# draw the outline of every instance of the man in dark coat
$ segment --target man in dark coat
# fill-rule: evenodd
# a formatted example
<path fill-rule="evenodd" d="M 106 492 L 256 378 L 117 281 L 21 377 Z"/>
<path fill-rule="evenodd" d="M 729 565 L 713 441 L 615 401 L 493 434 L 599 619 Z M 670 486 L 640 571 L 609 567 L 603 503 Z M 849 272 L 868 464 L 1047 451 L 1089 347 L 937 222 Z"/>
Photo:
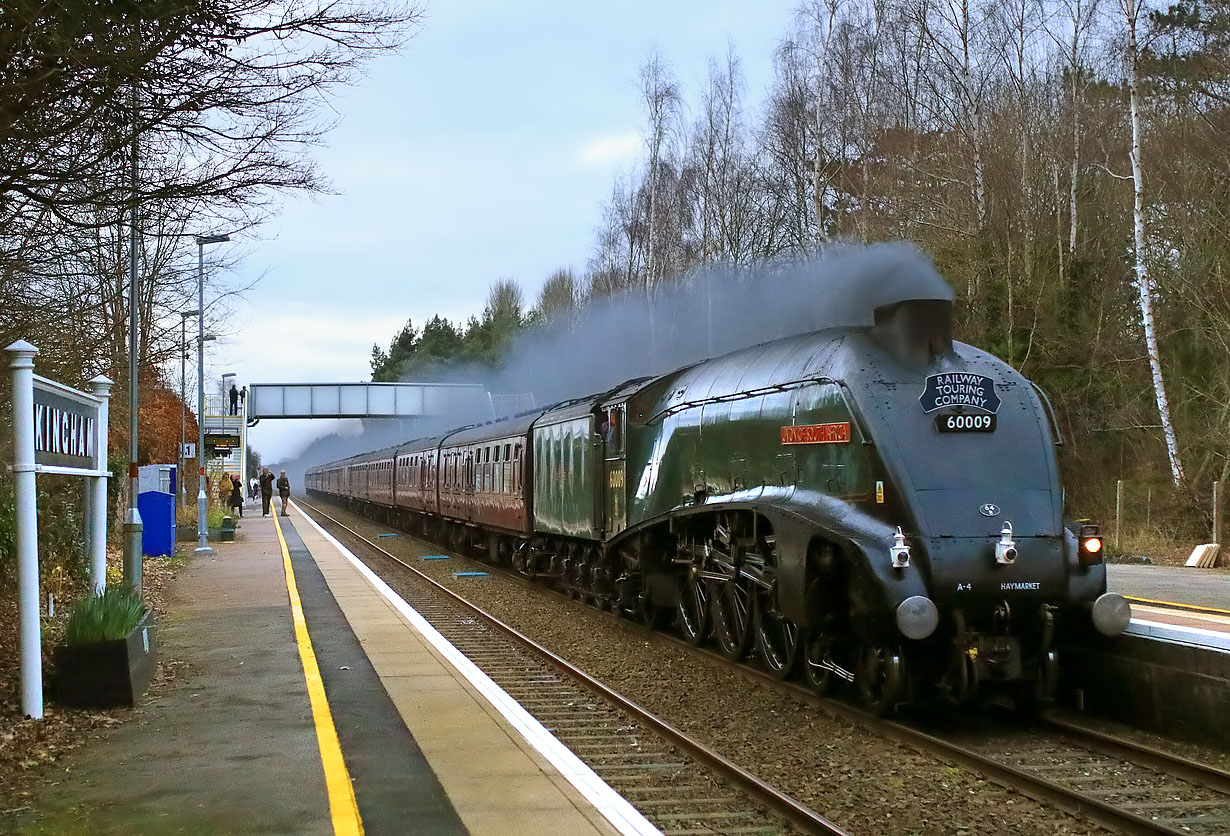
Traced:
<path fill-rule="evenodd" d="M 277 481 L 278 490 L 281 501 L 281 516 L 288 516 L 288 503 L 290 496 L 290 483 L 285 470 L 281 470 L 279 479 Z"/>
<path fill-rule="evenodd" d="M 242 512 L 244 500 L 244 493 L 242 483 L 238 477 L 232 478 L 232 492 L 229 498 L 229 504 L 233 511 L 237 516 L 242 517 Z"/>
<path fill-rule="evenodd" d="M 268 516 L 270 513 L 270 507 L 273 493 L 274 481 L 274 476 L 267 467 L 263 469 L 259 478 L 262 501 L 262 516 Z"/>
<path fill-rule="evenodd" d="M 239 393 L 237 388 L 233 382 L 232 384 L 229 393 L 230 416 L 234 416 L 238 414 L 238 405 Z"/>

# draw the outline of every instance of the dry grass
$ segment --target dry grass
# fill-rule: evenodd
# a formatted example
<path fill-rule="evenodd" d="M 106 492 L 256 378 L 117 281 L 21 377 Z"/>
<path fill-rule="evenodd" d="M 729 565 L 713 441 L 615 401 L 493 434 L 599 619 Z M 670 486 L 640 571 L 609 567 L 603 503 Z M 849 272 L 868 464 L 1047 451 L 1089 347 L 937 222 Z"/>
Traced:
<path fill-rule="evenodd" d="M 1143 557 L 1147 557 L 1152 564 L 1162 566 L 1183 566 L 1199 541 L 1183 542 L 1170 535 L 1155 530 L 1153 531 L 1132 532 L 1124 531 L 1118 550 L 1113 547 L 1113 532 L 1107 533 L 1105 539 L 1108 549 L 1108 554 L 1113 555 L 1112 560 L 1137 562 Z"/>

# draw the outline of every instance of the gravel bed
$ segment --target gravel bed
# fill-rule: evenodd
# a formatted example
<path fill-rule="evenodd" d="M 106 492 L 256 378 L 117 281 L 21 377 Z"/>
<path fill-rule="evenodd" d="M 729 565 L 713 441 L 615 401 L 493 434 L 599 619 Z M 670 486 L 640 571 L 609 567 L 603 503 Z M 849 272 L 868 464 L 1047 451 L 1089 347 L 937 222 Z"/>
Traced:
<path fill-rule="evenodd" d="M 423 555 L 447 553 L 440 547 L 403 534 L 379 540 L 380 546 L 566 659 L 630 699 L 682 729 L 767 782 L 798 799 L 857 836 L 966 836 L 1009 833 L 1040 836 L 1101 834 L 1107 831 L 989 782 L 961 767 L 947 764 L 860 729 L 683 648 L 653 640 L 643 628 L 497 574 L 458 578 L 452 572 L 482 570 L 481 564 L 454 556 L 449 560 L 416 560 Z M 326 505 L 326 511 L 369 538 L 392 530 Z"/>
<path fill-rule="evenodd" d="M 1073 724 L 1142 745 L 1151 747 L 1165 752 L 1219 768 L 1225 771 L 1230 771 L 1230 751 L 1199 744 L 1189 741 L 1176 740 L 1150 732 L 1133 728 L 1117 722 L 1086 714 L 1067 711 L 1060 711 L 1055 715 Z"/>

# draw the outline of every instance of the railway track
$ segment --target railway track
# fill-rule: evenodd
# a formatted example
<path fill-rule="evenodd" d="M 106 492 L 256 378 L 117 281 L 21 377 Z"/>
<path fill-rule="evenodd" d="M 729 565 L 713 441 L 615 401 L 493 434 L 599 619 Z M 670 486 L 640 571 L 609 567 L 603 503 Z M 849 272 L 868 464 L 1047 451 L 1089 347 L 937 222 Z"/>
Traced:
<path fill-rule="evenodd" d="M 413 579 L 394 587 L 427 621 L 667 836 L 711 836 L 716 833 L 744 836 L 780 836 L 788 832 L 848 836 L 843 829 L 737 766 L 720 754 L 628 700 L 540 645 L 472 604 L 315 505 L 300 501 L 322 524 L 326 521 L 337 537 L 398 566 Z"/>
<path fill-rule="evenodd" d="M 749 665 L 739 665 L 739 671 L 768 687 L 780 689 L 833 715 L 909 747 L 984 775 L 991 781 L 1115 831 L 1138 836 L 1198 836 L 1230 833 L 1230 772 L 1157 749 L 1048 717 L 1028 729 L 1008 727 L 951 731 L 944 737 L 916 724 L 875 719 L 858 708 L 838 700 L 817 697 L 801 684 L 777 681 Z M 651 636 L 729 664 L 714 652 L 691 647 L 668 633 L 654 632 Z M 506 570 L 507 575 L 539 591 L 567 597 Z M 341 522 L 334 521 L 364 543 L 371 542 Z M 487 571 L 505 571 L 477 561 Z"/>

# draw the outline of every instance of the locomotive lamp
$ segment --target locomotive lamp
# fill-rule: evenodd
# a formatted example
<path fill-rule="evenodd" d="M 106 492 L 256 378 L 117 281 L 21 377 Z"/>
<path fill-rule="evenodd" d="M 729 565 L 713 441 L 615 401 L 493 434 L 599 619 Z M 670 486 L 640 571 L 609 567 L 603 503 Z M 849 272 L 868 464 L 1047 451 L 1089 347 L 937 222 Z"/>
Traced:
<path fill-rule="evenodd" d="M 1001 539 L 996 545 L 996 560 L 999 565 L 1009 565 L 1013 564 L 1017 556 L 1017 552 L 1016 545 L 1012 538 L 1012 527 L 1010 522 L 1005 521 L 1001 532 Z"/>
<path fill-rule="evenodd" d="M 1081 563 L 1085 565 L 1096 564 L 1102 562 L 1102 541 L 1100 535 L 1100 529 L 1098 525 L 1085 524 L 1080 527 L 1079 534 L 1079 558 Z"/>
<path fill-rule="evenodd" d="M 894 536 L 894 545 L 890 547 L 890 552 L 891 564 L 893 568 L 897 569 L 908 568 L 910 559 L 910 548 L 905 542 L 905 538 L 903 533 L 901 527 L 897 527 L 896 533 Z"/>

